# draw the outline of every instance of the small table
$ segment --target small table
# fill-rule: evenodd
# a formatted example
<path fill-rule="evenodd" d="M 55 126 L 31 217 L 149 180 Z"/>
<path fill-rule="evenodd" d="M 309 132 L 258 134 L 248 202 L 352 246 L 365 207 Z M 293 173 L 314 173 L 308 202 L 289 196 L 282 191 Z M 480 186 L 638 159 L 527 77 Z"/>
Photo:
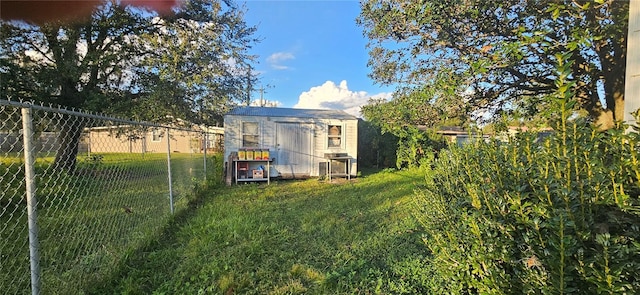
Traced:
<path fill-rule="evenodd" d="M 327 157 L 328 161 L 327 173 L 328 175 L 328 180 L 331 181 L 333 175 L 334 176 L 346 176 L 349 181 L 351 178 L 351 165 L 352 157 L 346 156 L 337 156 L 335 157 Z M 345 166 L 345 172 L 347 173 L 339 173 L 333 174 L 332 171 L 332 163 L 334 160 L 340 162 L 344 162 Z"/>
<path fill-rule="evenodd" d="M 236 160 L 238 159 L 232 161 L 234 161 L 234 167 L 235 183 L 238 184 L 238 182 L 247 182 L 266 181 L 269 185 L 270 183 L 270 164 L 271 160 Z M 249 178 L 250 164 L 251 163 L 265 163 L 266 165 L 266 170 L 263 178 Z M 239 163 L 247 163 L 247 178 L 242 179 L 238 179 L 238 167 Z"/>

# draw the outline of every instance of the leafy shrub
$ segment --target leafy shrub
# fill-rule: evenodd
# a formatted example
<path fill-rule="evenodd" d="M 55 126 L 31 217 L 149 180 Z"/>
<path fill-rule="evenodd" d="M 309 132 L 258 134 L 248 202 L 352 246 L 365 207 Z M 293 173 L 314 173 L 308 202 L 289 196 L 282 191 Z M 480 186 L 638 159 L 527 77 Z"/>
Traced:
<path fill-rule="evenodd" d="M 398 138 L 390 133 L 383 133 L 380 127 L 370 122 L 362 120 L 359 120 L 358 125 L 358 163 L 359 167 L 378 168 L 386 168 L 395 167 Z"/>
<path fill-rule="evenodd" d="M 414 127 L 404 128 L 403 136 L 399 136 L 398 143 L 396 164 L 397 168 L 415 168 L 421 166 L 425 161 L 429 161 L 435 157 L 439 151 L 446 147 L 446 142 L 442 136 L 436 133 L 435 129 L 431 129 L 426 131 L 422 131 Z"/>
<path fill-rule="evenodd" d="M 438 159 L 433 162 L 427 182 L 415 195 L 417 215 L 425 230 L 424 240 L 432 256 L 429 268 L 433 272 L 429 284 L 434 294 L 504 294 L 570 294 L 633 293 L 640 289 L 640 173 L 637 150 L 640 146 L 640 133 L 625 133 L 623 124 L 606 132 L 599 131 L 584 122 L 568 122 L 564 119 L 558 126 L 556 133 L 540 141 L 535 134 L 521 134 L 506 144 L 479 141 L 441 152 Z"/>

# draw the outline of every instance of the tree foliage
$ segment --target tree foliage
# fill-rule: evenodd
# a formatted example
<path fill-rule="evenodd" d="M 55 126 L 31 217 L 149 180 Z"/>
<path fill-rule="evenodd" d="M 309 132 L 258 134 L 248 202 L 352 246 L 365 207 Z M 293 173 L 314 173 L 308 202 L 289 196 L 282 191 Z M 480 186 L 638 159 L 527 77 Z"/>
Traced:
<path fill-rule="evenodd" d="M 191 0 L 176 10 L 173 15 L 161 16 L 146 10 L 119 5 L 117 1 L 107 1 L 95 11 L 90 18 L 73 22 L 56 21 L 37 26 L 21 22 L 0 21 L 0 79 L 2 86 L 1 99 L 33 100 L 92 111 L 124 115 L 137 119 L 158 122 L 174 119 L 185 119 L 194 123 L 205 122 L 214 125 L 237 96 L 238 89 L 244 89 L 243 84 L 252 79 L 240 74 L 240 69 L 248 67 L 254 58 L 246 52 L 256 40 L 252 35 L 256 30 L 244 23 L 242 10 L 229 0 Z M 57 165 L 71 171 L 75 166 L 75 151 L 78 142 L 77 131 L 83 128 L 82 124 L 72 124 L 59 132 L 60 149 L 56 160 Z"/>
<path fill-rule="evenodd" d="M 222 124 L 222 116 L 229 108 L 232 103 L 242 101 L 248 83 L 255 83 L 256 77 L 246 74 L 254 57 L 247 52 L 257 40 L 252 36 L 255 31 L 254 27 L 247 27 L 243 19 L 244 12 L 231 5 L 229 10 L 224 10 L 224 3 L 208 1 L 191 1 L 185 3 L 183 9 L 172 16 L 160 21 L 161 34 L 153 33 L 142 36 L 144 43 L 154 49 L 140 65 L 141 74 L 140 83 L 148 89 L 145 103 L 153 105 L 161 104 L 160 109 L 165 109 L 167 115 L 177 112 L 192 122 L 205 122 L 211 124 Z M 174 110 L 169 107 L 177 96 L 183 103 L 182 110 Z"/>
<path fill-rule="evenodd" d="M 476 0 L 400 1 L 370 0 L 362 2 L 362 11 L 358 20 L 369 39 L 371 77 L 383 84 L 396 84 L 410 89 L 424 85 L 433 85 L 444 73 L 458 77 L 459 91 L 466 91 L 469 95 L 466 102 L 476 110 L 492 112 L 511 109 L 518 103 L 535 112 L 536 106 L 545 101 L 547 96 L 555 91 L 554 80 L 555 54 L 571 52 L 574 60 L 570 78 L 576 82 L 573 88 L 579 109 L 587 112 L 592 119 L 607 128 L 623 118 L 624 102 L 624 74 L 626 59 L 626 38 L 628 23 L 628 1 L 609 0 L 587 1 L 566 0 L 560 1 L 494 1 Z"/>
<path fill-rule="evenodd" d="M 168 114 L 193 121 L 199 117 L 195 114 L 203 108 L 222 114 L 225 106 L 233 101 L 248 80 L 240 71 L 252 62 L 254 58 L 246 52 L 256 40 L 252 35 L 256 28 L 246 26 L 243 20 L 243 11 L 230 1 L 221 2 L 214 0 L 195 0 L 184 3 L 173 15 L 161 17 L 147 11 L 117 5 L 108 1 L 94 13 L 91 19 L 71 23 L 56 22 L 44 24 L 40 27 L 17 22 L 2 22 L 1 72 L 4 98 L 35 100 L 92 111 L 130 114 L 145 120 L 158 121 Z M 145 113 L 145 109 L 152 106 L 154 113 Z"/>
<path fill-rule="evenodd" d="M 424 157 L 430 157 L 432 153 L 444 147 L 443 139 L 435 132 L 442 126 L 459 126 L 469 123 L 467 119 L 468 109 L 463 100 L 452 93 L 456 91 L 445 82 L 450 80 L 441 80 L 440 87 L 427 86 L 420 90 L 413 90 L 402 93 L 396 92 L 394 98 L 388 101 L 384 99 L 371 99 L 367 105 L 362 107 L 361 111 L 365 119 L 380 128 L 382 134 L 388 133 L 397 138 L 396 164 L 397 168 L 417 166 Z"/>

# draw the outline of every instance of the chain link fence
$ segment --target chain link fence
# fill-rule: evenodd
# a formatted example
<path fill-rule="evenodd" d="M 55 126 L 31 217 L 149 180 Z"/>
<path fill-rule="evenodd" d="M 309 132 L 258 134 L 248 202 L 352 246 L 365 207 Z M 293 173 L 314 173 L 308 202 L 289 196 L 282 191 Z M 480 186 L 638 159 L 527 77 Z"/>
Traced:
<path fill-rule="evenodd" d="M 158 232 L 174 211 L 185 207 L 197 183 L 204 180 L 211 169 L 207 170 L 207 162 L 213 159 L 211 150 L 219 142 L 220 132 L 212 133 L 207 129 L 174 128 L 19 102 L 0 100 L 0 185 L 3 189 L 0 196 L 0 290 L 5 294 L 81 294 L 91 285 L 107 277 L 127 252 L 141 245 L 143 241 Z"/>

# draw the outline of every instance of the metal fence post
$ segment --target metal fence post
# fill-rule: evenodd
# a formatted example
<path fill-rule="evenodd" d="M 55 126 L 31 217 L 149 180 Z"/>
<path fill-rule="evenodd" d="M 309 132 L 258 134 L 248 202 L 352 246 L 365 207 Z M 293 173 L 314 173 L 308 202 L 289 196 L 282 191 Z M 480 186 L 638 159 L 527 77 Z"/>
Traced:
<path fill-rule="evenodd" d="M 168 176 L 169 190 L 170 208 L 171 214 L 175 214 L 174 213 L 173 190 L 172 185 L 171 160 L 171 156 L 170 133 L 170 128 L 166 127 L 167 137 L 167 166 Z"/>
<path fill-rule="evenodd" d="M 26 107 L 21 109 L 22 114 L 23 132 L 25 168 L 25 183 L 27 202 L 28 224 L 29 247 L 30 255 L 31 288 L 32 294 L 37 295 L 40 293 L 40 276 L 39 253 L 38 231 L 37 218 L 37 212 L 36 208 L 37 204 L 34 166 L 35 160 L 33 141 L 33 127 L 31 113 L 31 108 Z"/>
<path fill-rule="evenodd" d="M 203 178 L 206 182 L 207 176 L 207 157 L 208 139 L 208 134 L 209 133 L 205 132 L 203 134 L 204 140 L 203 149 L 204 159 L 203 164 L 204 172 L 204 176 Z"/>

